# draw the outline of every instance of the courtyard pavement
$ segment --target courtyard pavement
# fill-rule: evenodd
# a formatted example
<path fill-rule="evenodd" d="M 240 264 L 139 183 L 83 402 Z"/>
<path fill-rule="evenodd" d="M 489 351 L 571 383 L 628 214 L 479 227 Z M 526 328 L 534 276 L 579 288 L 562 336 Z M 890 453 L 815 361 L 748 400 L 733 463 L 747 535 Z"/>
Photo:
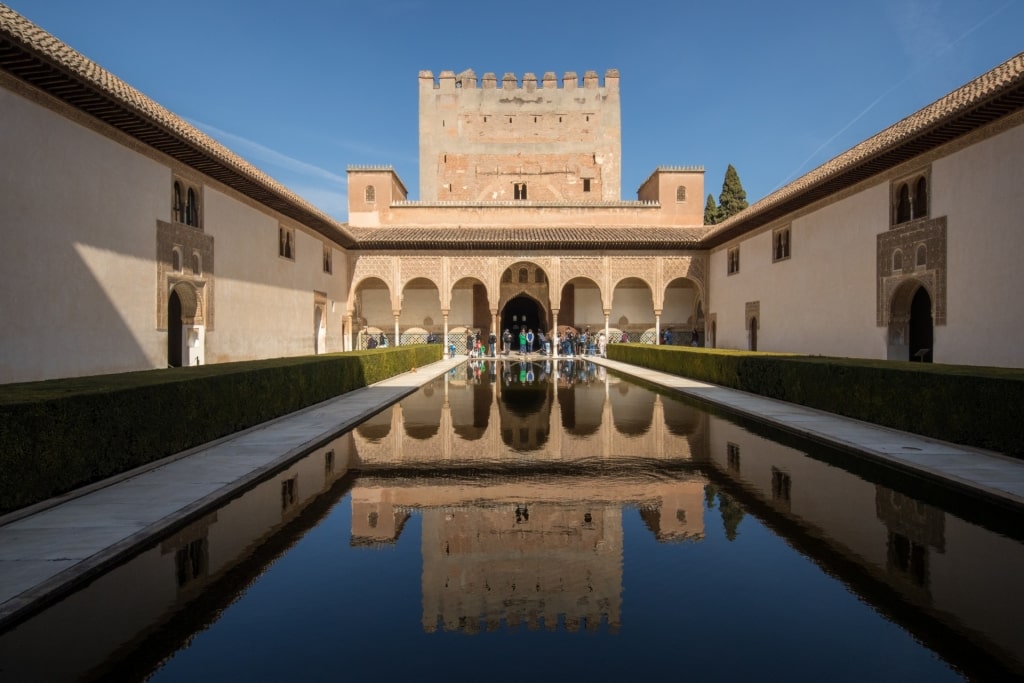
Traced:
<path fill-rule="evenodd" d="M 221 504 L 260 479 L 280 469 L 466 360 L 460 355 L 335 398 L 63 496 L 0 517 L 0 629 L 34 610 L 36 604 L 64 595 L 127 558 L 178 525 Z M 608 368 L 687 395 L 818 441 L 928 477 L 951 483 L 1024 508 L 1024 462 L 988 452 L 967 448 L 881 427 L 787 403 L 595 357 L 585 358 Z M 508 360 L 521 360 L 515 353 Z"/>

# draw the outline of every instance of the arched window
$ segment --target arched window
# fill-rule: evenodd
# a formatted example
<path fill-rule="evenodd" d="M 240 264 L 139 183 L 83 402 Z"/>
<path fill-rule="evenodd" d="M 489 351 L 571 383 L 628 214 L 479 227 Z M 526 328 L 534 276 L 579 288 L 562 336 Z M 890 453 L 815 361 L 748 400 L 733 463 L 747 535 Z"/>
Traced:
<path fill-rule="evenodd" d="M 375 186 L 369 184 L 365 189 L 364 195 L 366 203 L 375 203 Z"/>
<path fill-rule="evenodd" d="M 913 215 L 915 219 L 928 216 L 928 199 L 927 182 L 926 178 L 922 176 L 916 181 L 913 209 Z"/>
<path fill-rule="evenodd" d="M 903 182 L 898 189 L 898 198 L 896 210 L 896 222 L 897 224 L 909 221 L 911 218 L 911 207 L 909 186 Z"/>
<path fill-rule="evenodd" d="M 686 186 L 678 186 L 676 190 L 676 202 L 686 202 Z"/>
<path fill-rule="evenodd" d="M 199 227 L 199 217 L 198 196 L 196 192 L 193 188 L 189 187 L 187 191 L 187 198 L 185 210 L 185 223 L 190 226 Z"/>
<path fill-rule="evenodd" d="M 903 267 L 903 256 L 901 251 L 897 249 L 893 254 L 893 260 L 892 267 L 893 271 L 901 271 Z"/>
<path fill-rule="evenodd" d="M 507 269 L 503 275 L 503 282 L 511 283 L 512 281 L 512 273 L 511 269 Z"/>
<path fill-rule="evenodd" d="M 175 181 L 173 185 L 172 212 L 174 222 L 180 223 L 184 222 L 184 203 L 181 182 Z"/>
<path fill-rule="evenodd" d="M 201 256 L 200 256 L 199 252 L 193 252 L 192 257 L 192 268 L 193 274 L 197 276 L 202 274 Z"/>
<path fill-rule="evenodd" d="M 535 283 L 541 283 L 545 282 L 545 274 L 543 270 L 537 269 L 535 273 Z"/>
<path fill-rule="evenodd" d="M 526 268 L 520 268 L 518 275 L 518 283 L 528 283 L 528 272 Z"/>
<path fill-rule="evenodd" d="M 916 267 L 923 267 L 927 265 L 927 250 L 926 246 L 922 244 L 917 247 L 916 254 Z"/>
<path fill-rule="evenodd" d="M 527 187 L 526 183 L 514 183 L 514 199 L 519 200 L 527 200 Z"/>
<path fill-rule="evenodd" d="M 176 246 L 172 251 L 172 270 L 175 272 L 181 272 L 182 268 L 182 257 L 180 249 Z"/>

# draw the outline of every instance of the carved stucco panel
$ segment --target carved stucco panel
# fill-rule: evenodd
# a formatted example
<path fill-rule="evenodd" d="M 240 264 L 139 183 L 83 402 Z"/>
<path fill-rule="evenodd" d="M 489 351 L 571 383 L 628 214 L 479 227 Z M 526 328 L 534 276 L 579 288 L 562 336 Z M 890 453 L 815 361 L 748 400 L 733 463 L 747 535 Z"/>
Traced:
<path fill-rule="evenodd" d="M 877 235 L 877 285 L 876 324 L 880 326 L 901 327 L 909 315 L 909 301 L 905 304 L 895 305 L 897 294 L 905 285 L 912 289 L 918 284 L 924 286 L 932 299 L 934 325 L 946 325 L 947 218 L 943 217 L 913 222 Z M 918 252 L 923 248 L 924 258 L 922 265 L 917 262 Z M 901 258 L 900 268 L 895 267 L 897 251 Z"/>

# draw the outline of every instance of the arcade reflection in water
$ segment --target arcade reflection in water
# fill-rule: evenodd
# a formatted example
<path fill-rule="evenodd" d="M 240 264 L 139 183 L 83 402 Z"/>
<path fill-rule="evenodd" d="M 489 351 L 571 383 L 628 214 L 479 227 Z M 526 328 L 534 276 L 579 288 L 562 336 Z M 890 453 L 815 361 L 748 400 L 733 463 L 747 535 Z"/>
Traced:
<path fill-rule="evenodd" d="M 57 604 L 0 635 L 0 661 L 11 680 L 143 679 L 168 656 L 185 653 L 197 632 L 218 628 L 222 611 L 235 601 L 252 599 L 249 589 L 294 545 L 338 511 L 337 502 L 350 495 L 350 552 L 366 556 L 397 541 L 412 514 L 421 517 L 421 630 L 471 633 L 518 627 L 628 633 L 640 614 L 623 621 L 624 575 L 624 516 L 634 508 L 658 544 L 692 541 L 694 550 L 725 542 L 752 571 L 758 571 L 757 543 L 745 543 L 744 520 L 755 519 L 865 602 L 970 677 L 992 681 L 1024 676 L 1024 629 L 1019 628 L 1024 599 L 1016 584 L 1024 571 L 1021 516 L 977 503 L 938 501 L 933 490 L 917 491 L 904 479 L 867 470 L 849 473 L 858 460 L 768 433 L 764 428 L 717 416 L 607 374 L 595 363 L 522 363 L 502 361 L 463 365 L 176 533 Z M 379 637 L 364 630 L 387 605 L 372 605 L 373 614 L 346 613 L 338 623 L 351 621 L 364 638 Z M 344 562 L 323 572 L 332 583 L 317 588 L 327 594 L 338 590 L 339 581 L 358 580 Z M 756 616 L 716 595 L 734 611 L 737 628 Z M 651 568 L 663 562 L 653 554 Z"/>

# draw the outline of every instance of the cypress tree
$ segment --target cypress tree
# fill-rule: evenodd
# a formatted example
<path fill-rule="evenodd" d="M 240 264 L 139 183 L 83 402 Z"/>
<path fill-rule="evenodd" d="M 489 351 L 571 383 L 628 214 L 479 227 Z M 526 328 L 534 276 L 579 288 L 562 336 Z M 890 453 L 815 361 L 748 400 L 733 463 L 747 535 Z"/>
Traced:
<path fill-rule="evenodd" d="M 704 215 L 704 225 L 713 225 L 719 222 L 719 209 L 715 202 L 714 198 L 712 194 L 708 194 L 706 204 Z"/>
<path fill-rule="evenodd" d="M 727 168 L 719 200 L 719 221 L 722 221 L 748 207 L 745 193 L 735 168 L 730 164 Z"/>

